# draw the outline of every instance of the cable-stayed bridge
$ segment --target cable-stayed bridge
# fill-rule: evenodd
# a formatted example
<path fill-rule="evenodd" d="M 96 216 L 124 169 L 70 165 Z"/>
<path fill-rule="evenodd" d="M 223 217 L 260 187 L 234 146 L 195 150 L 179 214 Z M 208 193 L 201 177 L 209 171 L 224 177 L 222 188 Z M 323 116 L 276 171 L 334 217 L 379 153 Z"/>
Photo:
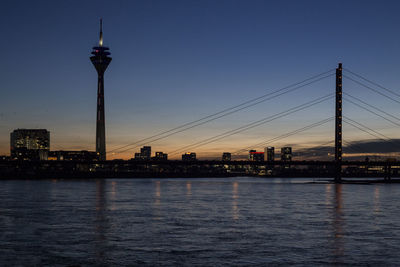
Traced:
<path fill-rule="evenodd" d="M 343 161 L 343 148 L 350 150 L 354 153 L 366 153 L 352 141 L 343 140 L 343 123 L 370 136 L 374 139 L 387 143 L 400 150 L 400 142 L 366 125 L 347 115 L 343 117 L 343 101 L 377 118 L 395 126 L 400 126 L 400 117 L 387 111 L 366 100 L 354 95 L 347 90 L 343 91 L 343 78 L 356 85 L 362 87 L 377 95 L 400 105 L 400 93 L 385 87 L 351 70 L 344 68 L 340 62 L 338 67 L 321 73 L 281 88 L 274 90 L 262 95 L 203 117 L 163 131 L 137 141 L 111 149 L 107 152 L 117 154 L 133 150 L 145 145 L 149 145 L 172 136 L 223 118 L 280 97 L 289 96 L 294 92 L 323 80 L 335 77 L 335 90 L 329 93 L 291 107 L 287 109 L 227 131 L 181 147 L 168 152 L 168 156 L 175 156 L 187 151 L 192 151 L 200 147 L 223 140 L 235 135 L 280 119 L 329 101 L 335 101 L 335 114 L 331 116 L 269 139 L 235 151 L 231 154 L 236 155 L 242 154 L 255 147 L 266 146 L 287 138 L 333 122 L 335 126 L 334 139 L 318 146 L 325 146 L 334 143 L 334 161 L 291 161 L 290 165 L 322 165 L 335 167 L 335 180 L 340 183 L 342 174 L 342 166 L 382 166 L 389 169 L 397 163 L 390 162 L 371 162 Z M 241 162 L 231 161 L 229 165 L 239 165 L 245 163 L 251 165 L 262 165 L 271 164 L 275 166 L 286 164 L 278 161 L 272 163 L 262 162 L 240 161 Z M 197 161 L 196 165 L 216 163 L 219 161 Z"/>

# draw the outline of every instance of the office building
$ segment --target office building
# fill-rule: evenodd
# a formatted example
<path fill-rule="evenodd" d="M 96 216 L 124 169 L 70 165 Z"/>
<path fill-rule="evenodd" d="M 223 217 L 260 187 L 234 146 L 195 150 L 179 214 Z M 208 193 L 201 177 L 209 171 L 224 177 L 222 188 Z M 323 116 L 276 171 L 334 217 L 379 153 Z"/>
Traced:
<path fill-rule="evenodd" d="M 258 152 L 255 150 L 250 150 L 249 153 L 249 160 L 252 161 L 264 161 L 264 152 Z"/>
<path fill-rule="evenodd" d="M 45 129 L 18 129 L 13 131 L 10 135 L 10 153 L 12 159 L 27 160 L 47 160 L 49 149 L 50 151 L 50 132 Z"/>
<path fill-rule="evenodd" d="M 168 154 L 161 152 L 155 152 L 155 157 L 152 159 L 157 160 L 168 160 Z"/>
<path fill-rule="evenodd" d="M 287 161 L 291 161 L 292 159 L 292 148 L 290 147 L 282 147 L 281 150 L 281 160 L 287 162 Z"/>
<path fill-rule="evenodd" d="M 185 161 L 195 161 L 196 159 L 196 153 L 192 152 L 188 152 L 182 155 L 182 160 Z"/>
<path fill-rule="evenodd" d="M 224 152 L 222 155 L 222 161 L 231 161 L 231 153 L 227 152 Z"/>
<path fill-rule="evenodd" d="M 273 162 L 275 158 L 274 147 L 266 147 L 265 149 L 265 153 L 266 157 L 265 160 L 269 162 Z"/>
<path fill-rule="evenodd" d="M 94 55 L 89 58 L 96 69 L 98 76 L 97 101 L 96 126 L 96 154 L 97 152 L 101 161 L 106 160 L 106 148 L 105 125 L 105 119 L 104 96 L 104 74 L 106 70 L 112 59 L 109 55 L 110 55 L 109 48 L 104 46 L 103 45 L 102 20 L 100 20 L 100 32 L 99 45 L 94 47 L 92 53 L 90 54 Z"/>
<path fill-rule="evenodd" d="M 253 159 L 254 157 L 254 153 L 257 151 L 255 150 L 250 150 L 249 152 L 248 159 L 251 161 L 255 160 Z"/>
<path fill-rule="evenodd" d="M 145 146 L 140 149 L 140 153 L 135 153 L 135 157 L 133 157 L 137 160 L 150 160 L 151 158 L 151 146 Z"/>
<path fill-rule="evenodd" d="M 141 157 L 144 160 L 150 160 L 151 158 L 151 146 L 146 146 L 142 147 L 140 151 Z"/>
<path fill-rule="evenodd" d="M 98 155 L 96 152 L 83 150 L 81 151 L 65 151 L 62 150 L 58 151 L 50 151 L 49 153 L 48 160 L 69 161 L 97 161 L 98 159 Z"/>

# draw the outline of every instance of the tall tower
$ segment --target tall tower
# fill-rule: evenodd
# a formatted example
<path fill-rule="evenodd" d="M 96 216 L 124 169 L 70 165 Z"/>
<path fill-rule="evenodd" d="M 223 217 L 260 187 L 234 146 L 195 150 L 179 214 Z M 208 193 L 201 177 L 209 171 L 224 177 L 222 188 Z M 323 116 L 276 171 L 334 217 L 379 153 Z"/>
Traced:
<path fill-rule="evenodd" d="M 342 63 L 339 63 L 336 72 L 336 103 L 335 126 L 335 182 L 340 184 L 342 176 L 341 170 L 342 166 Z"/>
<path fill-rule="evenodd" d="M 106 160 L 106 152 L 105 129 L 105 122 L 104 99 L 104 73 L 112 59 L 109 55 L 110 55 L 109 48 L 104 46 L 103 45 L 102 20 L 100 18 L 100 32 L 99 45 L 94 47 L 91 53 L 93 56 L 90 57 L 91 62 L 92 62 L 96 69 L 98 74 L 98 81 L 97 100 L 96 133 L 96 153 L 98 154 L 99 160 L 103 161 Z"/>

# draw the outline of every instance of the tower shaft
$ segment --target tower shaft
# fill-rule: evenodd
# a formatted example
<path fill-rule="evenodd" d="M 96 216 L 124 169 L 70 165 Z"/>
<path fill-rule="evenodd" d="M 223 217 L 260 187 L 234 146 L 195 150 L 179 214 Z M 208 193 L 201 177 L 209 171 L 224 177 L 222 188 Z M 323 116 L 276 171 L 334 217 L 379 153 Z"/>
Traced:
<path fill-rule="evenodd" d="M 336 70 L 336 106 L 335 111 L 336 109 L 335 120 L 335 182 L 340 184 L 342 177 L 342 121 L 342 63 L 339 63 L 338 67 Z"/>
<path fill-rule="evenodd" d="M 104 98 L 104 74 L 98 74 L 98 83 L 97 104 L 97 108 L 96 131 L 96 152 L 99 156 L 99 160 L 103 161 L 106 160 L 106 152 L 105 129 L 105 121 Z"/>

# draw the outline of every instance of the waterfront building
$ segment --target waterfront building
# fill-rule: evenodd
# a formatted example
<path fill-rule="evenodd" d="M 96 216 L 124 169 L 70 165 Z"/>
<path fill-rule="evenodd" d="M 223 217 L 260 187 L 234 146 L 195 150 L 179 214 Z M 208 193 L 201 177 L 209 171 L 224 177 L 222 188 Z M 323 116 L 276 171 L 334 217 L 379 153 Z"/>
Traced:
<path fill-rule="evenodd" d="M 252 161 L 264 161 L 264 152 L 258 152 L 255 150 L 250 150 L 249 153 L 249 160 Z"/>
<path fill-rule="evenodd" d="M 98 76 L 97 101 L 96 129 L 96 154 L 97 152 L 101 161 L 106 161 L 106 148 L 105 125 L 105 119 L 104 96 L 104 74 L 106 70 L 112 59 L 109 55 L 110 55 L 109 48 L 104 46 L 103 45 L 102 20 L 100 20 L 100 32 L 99 45 L 94 47 L 91 53 L 93 56 L 89 57 L 92 63 L 96 69 Z"/>
<path fill-rule="evenodd" d="M 192 152 L 188 152 L 182 155 L 182 160 L 185 161 L 195 161 L 196 159 L 196 153 Z"/>
<path fill-rule="evenodd" d="M 284 161 L 291 161 L 292 159 L 292 147 L 282 147 L 281 150 L 281 160 Z"/>
<path fill-rule="evenodd" d="M 273 162 L 275 158 L 274 147 L 266 147 L 265 150 L 266 159 L 265 160 L 269 162 Z"/>
<path fill-rule="evenodd" d="M 0 161 L 9 161 L 11 158 L 8 156 L 2 155 L 4 156 L 0 156 Z"/>
<path fill-rule="evenodd" d="M 10 153 L 12 159 L 25 160 L 47 160 L 49 149 L 50 151 L 50 132 L 45 129 L 18 129 L 10 133 Z"/>
<path fill-rule="evenodd" d="M 155 152 L 155 157 L 152 159 L 157 160 L 168 160 L 168 154 L 161 152 Z"/>
<path fill-rule="evenodd" d="M 222 161 L 231 161 L 231 153 L 227 152 L 224 152 L 222 155 Z"/>
<path fill-rule="evenodd" d="M 255 160 L 253 159 L 254 153 L 257 151 L 255 150 L 250 150 L 249 152 L 248 159 L 251 161 Z"/>
<path fill-rule="evenodd" d="M 150 160 L 151 158 L 151 146 L 145 146 L 140 149 L 140 153 L 135 153 L 134 159 L 135 158 L 137 160 Z"/>
<path fill-rule="evenodd" d="M 141 159 L 146 160 L 150 160 L 151 158 L 151 146 L 145 146 L 143 147 L 142 147 L 140 151 L 142 152 L 140 152 L 141 156 Z"/>
<path fill-rule="evenodd" d="M 80 151 L 65 151 L 62 150 L 58 151 L 50 151 L 49 153 L 48 160 L 69 161 L 94 161 L 98 160 L 98 155 L 96 152 L 92 151 L 88 151 L 84 150 Z"/>

